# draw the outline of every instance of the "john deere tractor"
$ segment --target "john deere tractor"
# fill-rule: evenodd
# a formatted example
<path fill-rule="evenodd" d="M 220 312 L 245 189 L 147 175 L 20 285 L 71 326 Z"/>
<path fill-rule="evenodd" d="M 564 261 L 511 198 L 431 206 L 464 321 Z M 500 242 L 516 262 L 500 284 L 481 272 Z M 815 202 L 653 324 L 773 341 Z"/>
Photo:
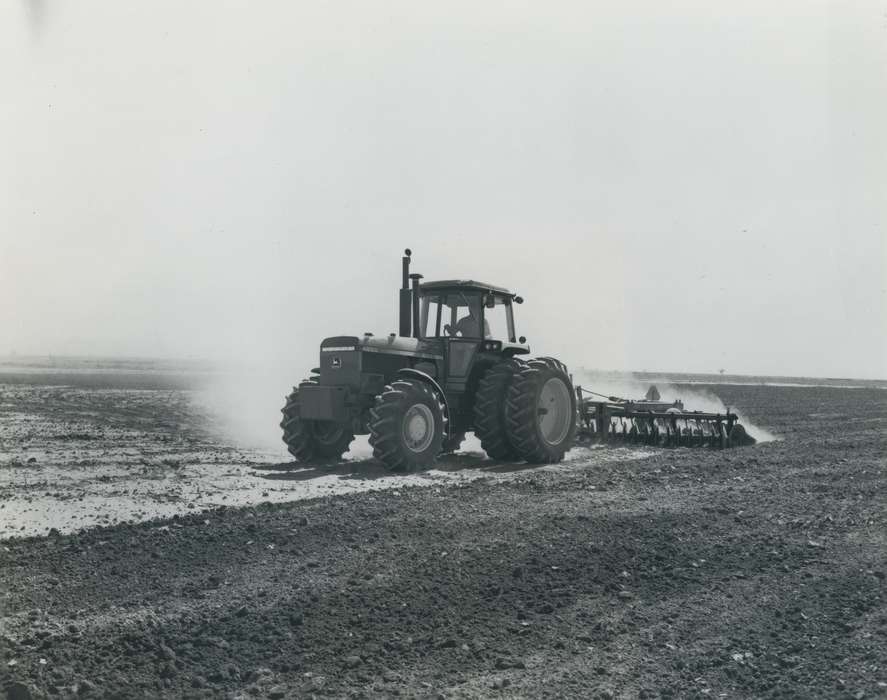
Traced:
<path fill-rule="evenodd" d="M 450 280 L 422 283 L 422 274 L 410 273 L 411 250 L 407 249 L 402 259 L 402 285 L 399 298 L 399 332 L 380 338 L 372 335 L 327 337 L 320 345 L 320 364 L 288 397 L 282 412 L 283 439 L 294 458 L 304 462 L 340 460 L 356 434 L 368 434 L 375 458 L 392 470 L 412 470 L 430 466 L 439 455 L 458 449 L 467 431 L 474 431 L 490 458 L 545 463 L 559 462 L 574 441 L 577 414 L 576 395 L 566 365 L 551 357 L 527 359 L 530 349 L 524 337 L 516 337 L 513 309 L 524 300 L 504 288 L 471 280 Z"/>

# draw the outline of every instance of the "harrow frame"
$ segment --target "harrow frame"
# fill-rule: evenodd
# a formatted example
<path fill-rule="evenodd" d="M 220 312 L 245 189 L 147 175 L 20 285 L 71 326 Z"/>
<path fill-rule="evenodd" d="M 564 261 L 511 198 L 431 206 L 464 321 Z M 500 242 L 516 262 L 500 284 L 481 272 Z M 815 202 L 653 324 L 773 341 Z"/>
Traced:
<path fill-rule="evenodd" d="M 634 401 L 611 396 L 603 400 L 587 398 L 582 394 L 591 393 L 576 385 L 579 441 L 589 443 L 607 443 L 642 444 L 665 447 L 707 447 L 718 449 L 749 445 L 756 442 L 739 423 L 739 416 L 728 409 L 725 413 L 718 413 L 699 411 L 687 411 L 681 401 L 670 402 L 649 400 Z"/>

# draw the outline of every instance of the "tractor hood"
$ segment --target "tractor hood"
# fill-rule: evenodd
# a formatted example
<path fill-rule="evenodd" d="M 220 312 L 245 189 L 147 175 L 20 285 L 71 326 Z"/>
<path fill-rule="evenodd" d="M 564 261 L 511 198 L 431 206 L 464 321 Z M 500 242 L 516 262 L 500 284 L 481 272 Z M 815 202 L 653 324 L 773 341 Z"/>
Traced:
<path fill-rule="evenodd" d="M 442 359 L 443 355 L 442 341 L 418 339 L 410 337 L 392 336 L 377 338 L 373 336 L 366 335 L 361 338 L 354 336 L 338 336 L 325 339 L 321 344 L 321 352 L 344 352 L 352 350 L 357 350 L 369 353 L 376 353 L 414 357 L 419 357 L 425 359 Z"/>
<path fill-rule="evenodd" d="M 321 385 L 359 387 L 359 394 L 377 395 L 384 387 L 386 378 L 390 378 L 400 370 L 423 364 L 433 375 L 437 374 L 434 369 L 443 359 L 443 341 L 393 336 L 378 338 L 368 335 L 361 336 L 338 336 L 327 338 L 321 344 L 319 370 Z"/>

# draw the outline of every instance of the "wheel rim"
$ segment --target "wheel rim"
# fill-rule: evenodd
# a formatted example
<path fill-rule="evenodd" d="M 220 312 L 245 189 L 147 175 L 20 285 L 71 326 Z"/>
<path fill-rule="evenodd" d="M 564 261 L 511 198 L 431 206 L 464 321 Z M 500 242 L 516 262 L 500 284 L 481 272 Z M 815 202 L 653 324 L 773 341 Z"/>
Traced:
<path fill-rule="evenodd" d="M 554 376 L 544 384 L 539 395 L 538 406 L 538 415 L 540 430 L 544 439 L 551 445 L 557 445 L 564 441 L 570 429 L 572 414 L 572 404 L 568 386 L 560 379 Z"/>
<path fill-rule="evenodd" d="M 341 436 L 343 432 L 343 426 L 337 423 L 330 421 L 319 421 L 314 424 L 313 433 L 318 442 L 327 445 L 334 444 Z"/>
<path fill-rule="evenodd" d="M 404 415 L 402 431 L 404 443 L 412 452 L 420 453 L 426 450 L 432 442 L 434 435 L 434 417 L 430 407 L 424 404 L 413 404 Z"/>

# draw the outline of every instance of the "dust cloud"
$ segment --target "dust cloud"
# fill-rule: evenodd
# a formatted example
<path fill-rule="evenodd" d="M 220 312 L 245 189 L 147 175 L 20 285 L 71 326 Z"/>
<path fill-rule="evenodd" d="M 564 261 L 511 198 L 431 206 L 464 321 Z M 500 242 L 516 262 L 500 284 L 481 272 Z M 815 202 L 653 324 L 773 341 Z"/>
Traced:
<path fill-rule="evenodd" d="M 317 365 L 317 357 L 313 362 L 307 361 L 298 367 L 264 365 L 231 361 L 217 364 L 205 386 L 193 394 L 193 401 L 208 414 L 220 437 L 241 448 L 260 451 L 270 460 L 290 462 L 292 459 L 282 441 L 281 411 L 289 394 L 308 374 L 309 369 Z M 357 436 L 345 456 L 345 460 L 364 460 L 372 457 L 372 449 L 369 445 L 367 436 Z"/>
<path fill-rule="evenodd" d="M 241 363 L 219 363 L 214 368 L 207 386 L 194 393 L 194 401 L 209 414 L 217 430 L 235 444 L 246 448 L 257 449 L 285 460 L 288 454 L 280 438 L 280 410 L 285 402 L 285 396 L 292 385 L 298 383 L 299 377 L 288 377 L 284 371 L 248 365 Z"/>

